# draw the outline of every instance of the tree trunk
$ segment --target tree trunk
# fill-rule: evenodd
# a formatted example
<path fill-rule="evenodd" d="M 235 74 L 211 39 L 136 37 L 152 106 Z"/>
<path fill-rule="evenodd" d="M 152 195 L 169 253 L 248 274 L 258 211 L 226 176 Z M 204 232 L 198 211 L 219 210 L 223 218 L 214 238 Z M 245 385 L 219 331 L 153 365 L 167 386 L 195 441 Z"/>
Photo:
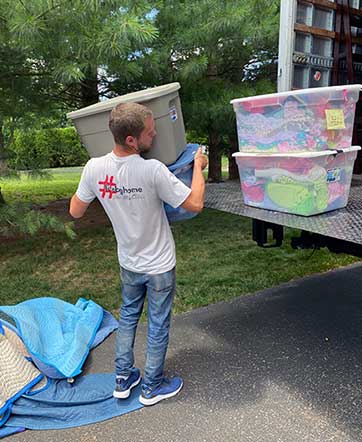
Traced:
<path fill-rule="evenodd" d="M 97 67 L 91 68 L 91 67 L 87 70 L 85 79 L 81 82 L 81 86 L 82 106 L 86 106 L 97 103 L 99 100 L 98 82 L 97 75 Z"/>
<path fill-rule="evenodd" d="M 3 205 L 5 205 L 6 204 L 2 194 L 1 187 L 0 188 L 0 206 Z"/>
<path fill-rule="evenodd" d="M 6 164 L 5 162 L 6 158 L 5 147 L 5 143 L 3 131 L 3 123 L 0 119 L 0 175 L 3 174 L 6 169 Z"/>
<path fill-rule="evenodd" d="M 220 182 L 222 179 L 221 153 L 221 148 L 220 143 L 221 139 L 219 134 L 212 131 L 209 132 L 209 138 L 208 142 L 209 148 L 209 163 L 208 182 Z"/>
<path fill-rule="evenodd" d="M 238 142 L 236 137 L 234 136 L 229 136 L 229 140 L 230 146 L 228 154 L 228 162 L 229 180 L 235 180 L 239 179 L 239 175 L 238 168 L 236 163 L 235 158 L 232 157 L 232 154 L 238 151 Z"/>
<path fill-rule="evenodd" d="M 5 142 L 3 130 L 3 122 L 0 118 L 0 177 L 6 173 L 7 172 L 6 157 L 5 146 Z M 1 186 L 0 189 L 0 206 L 5 204 L 5 200 L 4 199 L 1 190 Z"/>

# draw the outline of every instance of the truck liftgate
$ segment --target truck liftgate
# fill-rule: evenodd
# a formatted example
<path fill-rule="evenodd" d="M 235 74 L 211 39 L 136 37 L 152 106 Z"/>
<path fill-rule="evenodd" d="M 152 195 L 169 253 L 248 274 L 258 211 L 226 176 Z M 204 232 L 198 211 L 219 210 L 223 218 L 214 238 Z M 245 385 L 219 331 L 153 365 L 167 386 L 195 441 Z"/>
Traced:
<path fill-rule="evenodd" d="M 205 207 L 219 210 L 251 218 L 253 226 L 253 239 L 260 247 L 276 247 L 281 246 L 284 239 L 284 226 L 300 230 L 300 236 L 292 238 L 291 244 L 293 248 L 319 248 L 326 247 L 333 253 L 345 253 L 362 258 L 362 180 L 359 178 L 352 181 L 349 202 L 346 208 L 314 216 L 306 217 L 250 207 L 243 204 L 240 182 L 232 181 L 216 184 L 208 184 L 205 199 Z"/>

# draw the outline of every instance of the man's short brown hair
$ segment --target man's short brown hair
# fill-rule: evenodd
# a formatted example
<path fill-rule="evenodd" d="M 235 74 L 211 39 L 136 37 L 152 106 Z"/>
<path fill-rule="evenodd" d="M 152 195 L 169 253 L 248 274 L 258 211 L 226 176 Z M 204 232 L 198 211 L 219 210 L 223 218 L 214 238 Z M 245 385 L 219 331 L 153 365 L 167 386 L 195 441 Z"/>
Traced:
<path fill-rule="evenodd" d="M 109 120 L 109 128 L 113 135 L 115 142 L 120 145 L 125 145 L 125 141 L 128 135 L 137 138 L 138 138 L 145 126 L 144 122 L 147 116 L 152 116 L 152 111 L 143 105 L 136 103 L 121 103 L 112 109 Z"/>

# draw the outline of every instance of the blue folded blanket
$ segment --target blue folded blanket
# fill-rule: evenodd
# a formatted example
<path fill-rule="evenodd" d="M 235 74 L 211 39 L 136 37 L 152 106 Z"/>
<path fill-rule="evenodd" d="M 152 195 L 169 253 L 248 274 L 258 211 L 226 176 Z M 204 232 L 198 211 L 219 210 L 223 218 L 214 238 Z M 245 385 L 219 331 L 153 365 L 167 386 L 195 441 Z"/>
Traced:
<path fill-rule="evenodd" d="M 43 373 L 50 377 L 59 378 L 71 378 L 81 373 L 84 362 L 91 348 L 98 344 L 111 332 L 117 328 L 117 322 L 110 313 L 104 312 L 103 308 L 94 302 L 80 298 L 75 305 L 66 302 L 55 298 L 46 297 L 32 299 L 13 306 L 1 306 L 0 310 L 11 318 L 16 323 L 16 331 L 23 341 L 34 362 Z"/>

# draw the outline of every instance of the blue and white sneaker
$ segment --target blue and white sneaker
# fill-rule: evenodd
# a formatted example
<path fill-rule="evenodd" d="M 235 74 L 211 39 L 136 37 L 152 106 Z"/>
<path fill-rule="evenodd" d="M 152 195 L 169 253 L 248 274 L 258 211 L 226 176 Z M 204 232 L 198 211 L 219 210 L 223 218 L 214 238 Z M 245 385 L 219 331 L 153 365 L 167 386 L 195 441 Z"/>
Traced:
<path fill-rule="evenodd" d="M 169 379 L 165 378 L 161 384 L 161 385 L 152 390 L 148 390 L 143 387 L 142 392 L 139 398 L 140 403 L 146 406 L 153 405 L 163 400 L 174 396 L 179 393 L 183 386 L 183 380 L 179 377 L 174 377 Z"/>
<path fill-rule="evenodd" d="M 118 399 L 125 399 L 129 397 L 132 389 L 140 383 L 141 379 L 140 370 L 136 367 L 126 379 L 121 376 L 116 376 L 116 386 L 114 391 L 113 396 Z"/>

